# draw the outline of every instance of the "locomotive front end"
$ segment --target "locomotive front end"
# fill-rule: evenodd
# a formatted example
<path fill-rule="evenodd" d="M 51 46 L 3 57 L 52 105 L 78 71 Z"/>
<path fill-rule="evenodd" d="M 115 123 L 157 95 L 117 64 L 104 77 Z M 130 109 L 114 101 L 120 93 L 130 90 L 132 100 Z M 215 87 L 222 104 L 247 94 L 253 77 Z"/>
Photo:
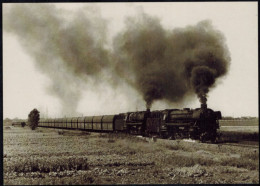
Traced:
<path fill-rule="evenodd" d="M 196 125 L 197 129 L 197 134 L 196 134 L 202 142 L 207 141 L 216 142 L 216 141 L 218 137 L 217 131 L 219 128 L 219 124 L 218 120 L 221 119 L 221 112 L 219 111 L 214 112 L 212 109 L 207 108 L 207 105 L 202 103 L 201 108 L 195 110 L 194 113 L 193 117 L 197 119 Z"/>

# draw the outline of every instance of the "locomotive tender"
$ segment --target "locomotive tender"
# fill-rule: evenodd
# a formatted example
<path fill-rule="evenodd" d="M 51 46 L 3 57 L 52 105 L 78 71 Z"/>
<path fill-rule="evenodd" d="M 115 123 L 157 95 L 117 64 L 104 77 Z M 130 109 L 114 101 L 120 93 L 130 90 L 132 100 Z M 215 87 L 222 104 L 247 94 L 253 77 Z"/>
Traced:
<path fill-rule="evenodd" d="M 40 127 L 67 129 L 74 129 L 98 132 L 123 132 L 131 134 L 136 134 L 146 136 L 159 136 L 163 138 L 169 138 L 173 139 L 180 138 L 189 138 L 202 141 L 202 142 L 210 140 L 211 142 L 215 142 L 217 137 L 217 129 L 219 129 L 219 125 L 218 120 L 221 119 L 221 111 L 214 112 L 212 109 L 208 109 L 206 104 L 202 104 L 200 108 L 192 109 L 186 108 L 182 109 L 168 109 L 155 111 L 151 111 L 148 109 L 144 111 L 122 113 L 115 115 L 91 116 L 82 117 L 47 119 L 41 118 L 38 125 Z"/>

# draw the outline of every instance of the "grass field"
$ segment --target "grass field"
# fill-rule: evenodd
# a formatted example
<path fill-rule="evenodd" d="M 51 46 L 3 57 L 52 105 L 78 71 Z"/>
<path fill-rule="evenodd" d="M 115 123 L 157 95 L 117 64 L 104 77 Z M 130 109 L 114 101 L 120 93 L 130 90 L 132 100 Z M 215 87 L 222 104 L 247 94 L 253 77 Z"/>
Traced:
<path fill-rule="evenodd" d="M 259 125 L 259 120 L 257 119 L 249 119 L 247 120 L 219 120 L 220 127 L 221 126 L 254 126 L 258 127 Z"/>
<path fill-rule="evenodd" d="M 183 141 L 169 140 L 163 140 L 159 139 L 155 141 L 143 138 L 121 134 L 108 134 L 90 133 L 78 131 L 71 131 L 39 128 L 33 132 L 27 128 L 14 127 L 4 128 L 4 184 L 11 185 L 32 185 L 89 184 L 168 184 L 215 183 L 259 183 L 259 150 L 251 148 L 228 146 L 213 144 L 192 143 Z"/>
<path fill-rule="evenodd" d="M 259 127 L 257 126 L 220 126 L 220 130 L 223 131 L 232 131 L 236 132 L 234 131 L 239 132 L 259 132 Z"/>
<path fill-rule="evenodd" d="M 259 141 L 259 125 L 258 120 L 220 120 L 220 130 L 219 130 L 222 136 L 222 140 L 231 141 L 239 141 L 244 140 L 255 141 Z"/>

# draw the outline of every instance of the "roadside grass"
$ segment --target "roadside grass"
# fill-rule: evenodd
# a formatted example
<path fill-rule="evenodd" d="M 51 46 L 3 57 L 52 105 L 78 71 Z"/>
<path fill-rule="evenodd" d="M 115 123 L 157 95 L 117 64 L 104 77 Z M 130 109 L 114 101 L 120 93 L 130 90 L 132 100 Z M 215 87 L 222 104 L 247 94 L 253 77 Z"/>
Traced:
<path fill-rule="evenodd" d="M 217 164 L 213 160 L 201 157 L 190 156 L 176 155 L 176 154 L 172 157 L 168 157 L 165 161 L 164 160 L 165 164 L 179 167 L 190 167 L 194 166 L 198 164 L 204 166 L 211 166 Z"/>
<path fill-rule="evenodd" d="M 230 166 L 240 168 L 245 168 L 249 170 L 259 170 L 259 161 L 255 161 L 250 159 L 244 158 L 246 157 L 242 157 L 240 158 L 228 158 L 222 159 L 220 163 L 219 164 L 219 165 L 224 166 Z"/>
<path fill-rule="evenodd" d="M 201 157 L 193 155 L 189 156 L 177 155 L 176 153 L 173 157 L 169 157 L 166 159 L 164 161 L 165 164 L 180 167 L 190 167 L 194 166 L 198 164 L 198 165 L 210 167 L 215 166 L 230 166 L 238 168 L 244 168 L 250 170 L 259 170 L 259 161 L 257 161 L 247 158 L 243 156 L 239 158 L 233 158 L 229 157 L 221 158 L 221 160 L 219 161 L 214 160 L 210 158 Z"/>
<path fill-rule="evenodd" d="M 112 148 L 114 149 L 116 153 L 121 154 L 127 155 L 127 154 L 131 155 L 139 153 L 147 153 L 156 152 L 161 149 L 156 145 L 153 145 L 148 142 L 145 138 L 139 138 L 135 136 L 125 135 L 118 135 L 120 136 L 113 135 L 109 135 L 107 142 L 110 143 L 111 147 Z"/>
<path fill-rule="evenodd" d="M 243 158 L 250 159 L 255 161 L 259 160 L 259 150 L 255 150 L 254 153 L 243 153 L 241 157 Z"/>
<path fill-rule="evenodd" d="M 85 171 L 80 174 L 81 175 L 76 175 L 71 172 L 72 173 L 63 174 L 67 176 L 59 176 L 59 174 L 50 174 L 50 176 L 46 176 L 42 174 L 35 174 L 34 179 L 32 179 L 32 175 L 24 176 L 17 177 L 16 179 L 7 180 L 3 180 L 5 181 L 4 184 L 7 185 L 84 185 L 93 184 L 93 182 L 98 183 L 99 179 L 97 178 L 95 178 L 95 176 Z"/>
<path fill-rule="evenodd" d="M 63 130 L 59 130 L 56 132 L 60 135 L 63 135 L 64 133 L 64 131 Z"/>
<path fill-rule="evenodd" d="M 126 155 L 128 151 L 130 153 L 128 154 L 145 153 L 157 152 L 159 149 L 158 147 L 154 145 L 150 145 L 149 143 L 142 141 L 137 142 L 133 141 L 129 142 L 127 139 L 123 139 L 121 140 L 114 141 L 116 142 L 113 144 L 119 148 L 119 153 L 120 151 L 125 152 L 126 152 Z"/>
<path fill-rule="evenodd" d="M 57 131 L 56 131 L 59 135 L 70 136 L 84 136 L 84 135 L 86 136 L 91 134 L 91 133 L 87 131 L 73 130 L 69 130 L 57 129 Z"/>
<path fill-rule="evenodd" d="M 56 156 L 48 157 L 32 156 L 30 157 L 22 157 L 8 158 L 4 158 L 4 166 L 5 172 L 27 173 L 28 172 L 41 172 L 46 173 L 53 172 L 57 172 L 69 170 L 87 170 L 88 168 L 87 158 L 83 156 L 82 157 L 76 156 L 62 156 L 58 157 Z"/>
<path fill-rule="evenodd" d="M 44 131 L 41 129 L 37 128 L 35 131 L 39 133 L 42 133 Z"/>
<path fill-rule="evenodd" d="M 186 145 L 182 143 L 179 142 L 181 141 L 176 141 L 176 143 L 172 144 L 166 143 L 161 146 L 165 147 L 167 149 L 176 151 L 180 150 L 190 152 L 194 151 L 194 149 L 189 147 L 189 146 Z"/>
<path fill-rule="evenodd" d="M 157 142 L 153 143 L 149 143 L 143 138 L 139 138 L 131 136 L 124 134 L 125 135 L 105 134 L 100 134 L 100 138 L 108 138 L 107 142 L 112 144 L 115 149 L 121 149 L 117 152 L 124 154 L 149 153 L 153 152 L 155 153 L 161 151 L 163 152 L 167 149 L 176 152 L 182 151 L 191 153 L 191 156 L 178 155 L 178 153 L 173 154 L 173 156 L 165 159 L 163 163 L 167 165 L 172 165 L 182 167 L 191 167 L 196 165 L 207 166 L 231 166 L 239 168 L 245 168 L 251 170 L 259 170 L 259 161 L 257 161 L 259 156 L 259 152 L 255 150 L 255 153 L 242 153 L 241 157 L 237 158 L 233 158 L 225 157 L 221 158 L 220 161 L 213 160 L 212 158 L 206 158 L 202 156 L 196 155 L 194 153 L 198 148 L 194 148 L 193 149 L 191 145 L 187 145 L 178 141 L 173 142 L 175 143 L 163 143 Z M 213 153 L 218 153 L 218 149 L 211 149 L 210 151 Z"/>
<path fill-rule="evenodd" d="M 123 140 L 127 139 L 130 142 L 139 142 L 148 143 L 148 141 L 144 138 L 140 138 L 136 136 L 125 133 L 100 133 L 99 136 L 99 138 L 107 138 L 111 140 L 111 139 L 115 141 L 122 140 L 123 138 Z"/>
<path fill-rule="evenodd" d="M 259 141 L 259 133 L 257 132 L 245 132 L 229 131 L 222 131 L 220 132 L 221 136 L 221 140 L 224 141 L 235 142 L 240 141 Z"/>

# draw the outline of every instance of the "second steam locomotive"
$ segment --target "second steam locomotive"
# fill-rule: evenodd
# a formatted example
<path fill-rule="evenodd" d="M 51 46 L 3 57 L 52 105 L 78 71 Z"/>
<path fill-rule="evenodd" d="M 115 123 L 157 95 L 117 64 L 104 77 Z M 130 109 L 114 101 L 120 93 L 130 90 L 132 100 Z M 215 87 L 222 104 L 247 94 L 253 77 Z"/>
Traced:
<path fill-rule="evenodd" d="M 96 132 L 123 132 L 131 134 L 136 134 L 144 136 L 159 136 L 163 138 L 169 138 L 173 139 L 180 138 L 190 138 L 195 140 L 215 142 L 217 137 L 217 129 L 219 129 L 219 125 L 218 120 L 221 119 L 221 111 L 214 111 L 208 108 L 206 104 L 202 104 L 201 108 L 191 109 L 187 108 L 181 109 L 170 109 L 154 111 L 147 110 L 145 111 L 121 113 L 116 115 L 91 116 L 81 117 L 67 118 L 45 119 L 41 118 L 38 125 L 40 127 L 45 127 L 65 129 L 74 129 L 91 131 Z"/>

